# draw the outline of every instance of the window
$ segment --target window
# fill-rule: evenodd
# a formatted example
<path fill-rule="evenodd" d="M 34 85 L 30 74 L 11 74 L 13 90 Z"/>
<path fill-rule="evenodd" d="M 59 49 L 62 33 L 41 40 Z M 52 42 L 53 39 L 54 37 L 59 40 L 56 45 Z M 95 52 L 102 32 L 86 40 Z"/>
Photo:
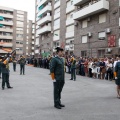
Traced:
<path fill-rule="evenodd" d="M 22 38 L 23 38 L 23 34 L 17 34 L 17 37 Z"/>
<path fill-rule="evenodd" d="M 69 6 L 73 5 L 73 1 L 71 0 L 67 2 L 67 7 L 71 7 Z"/>
<path fill-rule="evenodd" d="M 66 33 L 74 31 L 74 25 L 70 25 L 72 26 L 68 26 L 66 29 Z"/>
<path fill-rule="evenodd" d="M 99 23 L 103 23 L 106 22 L 106 14 L 105 13 L 100 15 L 99 16 Z"/>
<path fill-rule="evenodd" d="M 105 50 L 98 50 L 98 53 L 99 57 L 104 57 L 105 53 Z"/>
<path fill-rule="evenodd" d="M 88 39 L 87 35 L 83 36 L 82 37 L 82 43 L 87 43 L 87 37 Z"/>
<path fill-rule="evenodd" d="M 54 30 L 54 36 L 59 36 L 60 32 L 60 30 L 56 30 L 55 32 Z"/>
<path fill-rule="evenodd" d="M 65 19 L 72 19 L 73 17 L 73 12 L 70 12 L 72 13 L 67 14 L 67 18 Z"/>
<path fill-rule="evenodd" d="M 87 20 L 83 20 L 85 21 L 82 21 L 82 28 L 86 28 L 88 25 L 88 24 Z"/>
<path fill-rule="evenodd" d="M 106 36 L 105 32 L 103 31 L 98 33 L 98 37 L 100 40 L 104 40 Z"/>
<path fill-rule="evenodd" d="M 87 51 L 81 51 L 81 55 L 82 57 L 86 57 L 87 55 Z"/>
<path fill-rule="evenodd" d="M 54 25 L 56 25 L 60 24 L 60 19 L 56 19 L 54 22 Z"/>
<path fill-rule="evenodd" d="M 60 7 L 58 8 L 54 11 L 54 14 L 56 14 L 60 12 Z"/>
<path fill-rule="evenodd" d="M 16 28 L 17 31 L 23 31 L 23 28 Z"/>
<path fill-rule="evenodd" d="M 45 37 L 44 36 L 43 34 L 41 37 L 41 38 L 43 41 Z"/>
<path fill-rule="evenodd" d="M 19 18 L 23 18 L 24 16 L 25 15 L 17 14 L 18 19 Z"/>
<path fill-rule="evenodd" d="M 19 21 L 17 21 L 17 24 L 23 25 L 23 22 Z"/>

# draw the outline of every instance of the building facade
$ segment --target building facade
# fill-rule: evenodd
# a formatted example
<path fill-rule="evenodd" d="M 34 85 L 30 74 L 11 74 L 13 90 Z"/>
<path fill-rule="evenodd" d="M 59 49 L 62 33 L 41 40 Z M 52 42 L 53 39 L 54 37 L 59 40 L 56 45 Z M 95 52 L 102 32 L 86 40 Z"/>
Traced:
<path fill-rule="evenodd" d="M 115 55 L 119 54 L 120 52 L 119 45 L 120 47 L 120 0 L 108 0 L 36 0 L 36 8 L 35 33 L 35 52 L 36 56 L 42 55 L 43 54 L 52 53 L 55 51 L 54 47 L 60 46 L 64 48 L 67 55 L 68 54 L 73 53 L 78 56 L 87 57 L 101 57 Z"/>
<path fill-rule="evenodd" d="M 31 49 L 27 52 L 26 48 L 27 48 L 26 44 L 27 40 L 32 43 L 32 21 L 29 22 L 28 25 L 27 24 L 27 12 L 19 10 L 17 10 L 5 7 L 0 6 L 0 54 L 3 55 L 16 49 L 16 52 L 17 56 L 23 55 L 27 55 L 31 53 L 31 55 L 33 50 L 30 48 L 28 49 Z M 30 28 L 28 34 L 27 31 L 27 26 Z M 29 38 L 28 40 L 28 36 L 30 36 Z"/>

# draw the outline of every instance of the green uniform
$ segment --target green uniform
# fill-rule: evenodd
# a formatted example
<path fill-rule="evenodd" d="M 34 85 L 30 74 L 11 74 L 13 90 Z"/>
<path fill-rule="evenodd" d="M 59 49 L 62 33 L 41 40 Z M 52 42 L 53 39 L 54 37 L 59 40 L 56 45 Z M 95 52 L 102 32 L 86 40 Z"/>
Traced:
<path fill-rule="evenodd" d="M 74 80 L 72 79 L 76 80 L 76 60 L 74 59 L 71 64 L 71 80 Z"/>
<path fill-rule="evenodd" d="M 117 79 L 115 81 L 117 85 L 120 85 L 120 62 L 119 60 L 116 64 L 115 69 L 116 74 L 117 72 Z"/>
<path fill-rule="evenodd" d="M 9 62 L 5 65 L 6 64 L 2 63 L 2 86 L 3 90 L 5 87 L 5 82 L 8 89 L 10 87 L 9 78 Z"/>
<path fill-rule="evenodd" d="M 65 76 L 64 67 L 64 63 L 63 58 L 61 58 L 57 56 L 57 57 L 52 58 L 50 65 L 50 72 L 53 73 L 54 73 L 55 77 L 55 82 L 53 82 L 54 90 L 54 105 L 56 106 L 61 104 L 61 94 L 65 81 L 64 74 Z"/>
<path fill-rule="evenodd" d="M 0 62 L 0 77 L 1 79 L 2 67 L 2 59 Z"/>
<path fill-rule="evenodd" d="M 23 76 L 25 73 L 25 59 L 26 58 L 22 57 L 19 62 L 20 62 L 20 76 L 23 72 Z"/>

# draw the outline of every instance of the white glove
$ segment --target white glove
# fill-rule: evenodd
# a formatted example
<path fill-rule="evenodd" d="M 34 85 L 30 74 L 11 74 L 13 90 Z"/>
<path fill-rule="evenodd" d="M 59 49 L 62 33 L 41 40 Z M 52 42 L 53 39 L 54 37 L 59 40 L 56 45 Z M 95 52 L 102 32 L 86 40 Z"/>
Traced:
<path fill-rule="evenodd" d="M 119 78 L 115 77 L 115 80 Z"/>

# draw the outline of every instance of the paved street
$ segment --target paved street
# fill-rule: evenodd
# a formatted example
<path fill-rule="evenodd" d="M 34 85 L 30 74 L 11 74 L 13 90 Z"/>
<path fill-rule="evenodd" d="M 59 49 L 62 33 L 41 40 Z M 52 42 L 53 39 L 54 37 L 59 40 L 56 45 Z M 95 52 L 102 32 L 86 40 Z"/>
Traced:
<path fill-rule="evenodd" d="M 77 76 L 77 81 L 69 81 L 70 75 L 66 74 L 66 81 L 62 94 L 62 101 L 66 106 L 67 107 L 60 109 L 62 110 L 55 109 L 53 106 L 53 86 L 52 81 L 49 75 L 49 70 L 31 67 L 30 66 L 26 66 L 26 70 L 25 75 L 19 75 L 19 64 L 17 67 L 17 71 L 13 73 L 12 66 L 11 64 L 11 71 L 10 80 L 11 86 L 15 87 L 13 89 L 9 89 L 1 90 L 0 88 L 0 120 L 120 120 L 120 100 L 116 98 L 115 84 L 112 82 L 104 80 L 100 80 L 87 78 L 85 77 Z M 0 79 L 0 83 L 1 85 L 1 81 Z"/>

